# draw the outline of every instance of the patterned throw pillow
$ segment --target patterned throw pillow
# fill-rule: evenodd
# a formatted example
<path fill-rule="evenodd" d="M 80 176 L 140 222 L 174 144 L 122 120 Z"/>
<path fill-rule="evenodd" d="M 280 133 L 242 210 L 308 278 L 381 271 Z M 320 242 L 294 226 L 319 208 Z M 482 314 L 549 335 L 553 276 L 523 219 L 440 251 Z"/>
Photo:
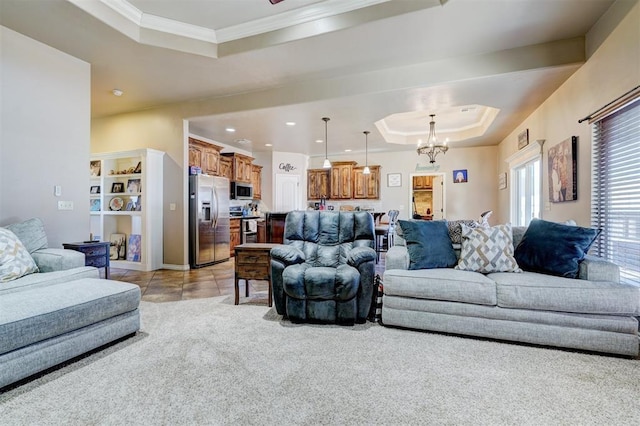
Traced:
<path fill-rule="evenodd" d="M 38 272 L 38 269 L 33 259 L 25 247 L 12 231 L 0 227 L 0 283 L 10 281 L 31 273 Z"/>
<path fill-rule="evenodd" d="M 471 228 L 475 228 L 479 225 L 476 221 L 472 220 L 453 220 L 447 222 L 448 229 L 451 241 L 454 244 L 461 244 L 462 240 L 462 230 L 461 225 L 463 224 Z"/>
<path fill-rule="evenodd" d="M 511 224 L 499 225 L 488 228 L 470 228 L 462 223 L 462 247 L 460 257 L 455 269 L 479 272 L 481 273 L 504 272 L 522 272 L 514 257 L 514 251 Z"/>

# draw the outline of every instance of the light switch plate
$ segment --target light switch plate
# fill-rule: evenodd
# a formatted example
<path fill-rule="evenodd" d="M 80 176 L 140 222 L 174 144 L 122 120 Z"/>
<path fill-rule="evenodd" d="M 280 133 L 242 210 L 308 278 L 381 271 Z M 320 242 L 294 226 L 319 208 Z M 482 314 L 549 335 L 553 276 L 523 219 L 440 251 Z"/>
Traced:
<path fill-rule="evenodd" d="M 73 210 L 74 208 L 73 201 L 58 201 L 58 210 Z"/>
<path fill-rule="evenodd" d="M 61 196 L 62 194 L 62 187 L 59 185 L 55 185 L 54 188 L 54 195 L 57 196 Z"/>

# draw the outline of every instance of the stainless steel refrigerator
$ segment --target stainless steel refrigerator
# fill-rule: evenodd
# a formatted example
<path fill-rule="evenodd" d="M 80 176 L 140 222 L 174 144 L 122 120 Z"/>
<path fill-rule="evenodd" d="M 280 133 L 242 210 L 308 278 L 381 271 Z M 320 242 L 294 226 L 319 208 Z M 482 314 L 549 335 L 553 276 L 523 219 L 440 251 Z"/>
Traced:
<path fill-rule="evenodd" d="M 228 178 L 203 175 L 191 175 L 189 179 L 189 234 L 190 242 L 189 246 L 190 264 L 193 269 L 230 259 L 230 217 L 229 208 L 230 184 Z"/>

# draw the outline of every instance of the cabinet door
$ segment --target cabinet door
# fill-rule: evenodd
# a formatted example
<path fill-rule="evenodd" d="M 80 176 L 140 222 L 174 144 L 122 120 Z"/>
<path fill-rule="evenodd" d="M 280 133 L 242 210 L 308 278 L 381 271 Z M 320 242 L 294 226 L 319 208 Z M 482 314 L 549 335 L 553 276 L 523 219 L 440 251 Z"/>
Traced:
<path fill-rule="evenodd" d="M 217 176 L 219 172 L 219 151 L 209 148 L 205 148 L 202 152 L 202 168 L 205 173 L 212 175 Z"/>
<path fill-rule="evenodd" d="M 380 193 L 380 168 L 377 166 L 371 166 L 370 169 L 371 174 L 365 175 L 366 199 L 379 199 Z"/>
<path fill-rule="evenodd" d="M 202 167 L 202 151 L 200 147 L 189 144 L 189 166 Z"/>
<path fill-rule="evenodd" d="M 251 181 L 253 188 L 253 198 L 260 200 L 261 198 L 261 173 L 262 167 L 255 165 L 251 165 Z"/>
<path fill-rule="evenodd" d="M 329 192 L 329 171 L 325 169 L 310 169 L 307 173 L 307 181 L 308 185 L 307 190 L 307 199 L 312 200 L 317 200 L 322 198 L 326 198 L 330 195 Z"/>
<path fill-rule="evenodd" d="M 368 197 L 367 188 L 368 176 L 363 174 L 363 168 L 357 168 L 353 170 L 353 199 L 363 199 Z"/>
<path fill-rule="evenodd" d="M 331 198 L 342 199 L 348 199 L 352 198 L 352 163 L 347 164 L 338 164 L 331 168 Z"/>
<path fill-rule="evenodd" d="M 228 157 L 221 156 L 219 160 L 219 175 L 227 178 L 231 181 L 233 177 L 232 170 L 232 160 Z"/>
<path fill-rule="evenodd" d="M 251 183 L 252 181 L 252 160 L 247 158 L 242 158 L 242 162 L 244 163 L 243 168 L 243 180 L 246 182 Z"/>
<path fill-rule="evenodd" d="M 234 257 L 235 253 L 235 246 L 239 245 L 241 240 L 240 229 L 240 225 L 241 219 L 230 219 L 230 256 Z"/>

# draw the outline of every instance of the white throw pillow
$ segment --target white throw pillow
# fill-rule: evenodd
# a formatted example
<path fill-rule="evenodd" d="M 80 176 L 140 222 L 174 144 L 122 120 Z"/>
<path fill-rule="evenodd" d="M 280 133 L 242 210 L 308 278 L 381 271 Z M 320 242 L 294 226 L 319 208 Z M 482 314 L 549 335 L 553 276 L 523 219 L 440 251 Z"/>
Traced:
<path fill-rule="evenodd" d="M 13 232 L 5 228 L 0 228 L 0 283 L 11 281 L 31 273 L 38 272 L 38 268 L 30 254 L 22 243 Z"/>
<path fill-rule="evenodd" d="M 462 244 L 460 257 L 455 269 L 479 272 L 481 273 L 504 272 L 522 272 L 515 259 L 511 225 L 510 224 L 500 225 L 488 228 L 471 228 L 461 223 L 462 235 Z"/>

